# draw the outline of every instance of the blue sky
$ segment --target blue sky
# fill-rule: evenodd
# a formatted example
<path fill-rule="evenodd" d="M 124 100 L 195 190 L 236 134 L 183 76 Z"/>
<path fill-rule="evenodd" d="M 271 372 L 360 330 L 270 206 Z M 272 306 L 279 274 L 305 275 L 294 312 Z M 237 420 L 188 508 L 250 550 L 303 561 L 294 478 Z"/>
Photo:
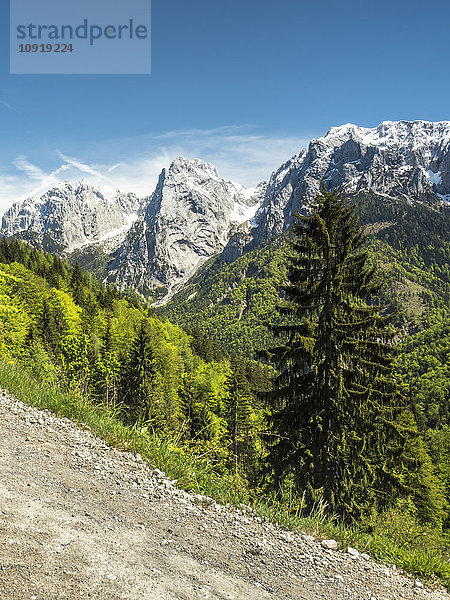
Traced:
<path fill-rule="evenodd" d="M 152 192 L 158 172 L 178 153 L 215 162 L 224 177 L 252 186 L 269 176 L 271 171 L 314 138 L 325 134 L 329 127 L 351 122 L 371 128 L 384 120 L 410 119 L 449 120 L 450 79 L 448 75 L 450 4 L 446 1 L 380 0 L 376 2 L 316 0 L 152 0 L 152 75 L 69 75 L 9 75 L 9 14 L 6 0 L 1 6 L 0 101 L 0 212 L 23 195 L 40 193 L 60 179 L 86 178 L 96 184 L 106 184 L 147 195 Z"/>

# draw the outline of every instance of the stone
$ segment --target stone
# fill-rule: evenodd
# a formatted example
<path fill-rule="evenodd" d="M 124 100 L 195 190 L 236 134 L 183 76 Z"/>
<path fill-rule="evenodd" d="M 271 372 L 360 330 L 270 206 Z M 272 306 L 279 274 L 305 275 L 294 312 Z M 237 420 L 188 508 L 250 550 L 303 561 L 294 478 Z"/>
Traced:
<path fill-rule="evenodd" d="M 336 540 L 332 539 L 325 539 L 327 540 L 322 540 L 321 545 L 323 548 L 331 550 L 337 550 L 339 546 L 338 542 Z"/>
<path fill-rule="evenodd" d="M 195 494 L 194 497 L 197 502 L 201 504 L 207 505 L 211 505 L 215 503 L 214 499 L 210 497 L 199 494 Z"/>

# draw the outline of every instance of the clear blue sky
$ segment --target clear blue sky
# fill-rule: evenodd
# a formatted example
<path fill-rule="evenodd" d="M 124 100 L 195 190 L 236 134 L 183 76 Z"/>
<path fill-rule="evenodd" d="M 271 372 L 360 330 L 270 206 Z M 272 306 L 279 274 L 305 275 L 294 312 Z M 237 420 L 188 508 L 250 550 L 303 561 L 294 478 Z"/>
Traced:
<path fill-rule="evenodd" d="M 1 7 L 0 100 L 1 137 L 0 148 L 0 209 L 24 194 L 38 191 L 58 179 L 81 177 L 150 194 L 157 171 L 179 153 L 217 162 L 223 176 L 253 186 L 288 157 L 301 149 L 309 139 L 325 134 L 329 127 L 349 122 L 371 127 L 384 120 L 411 119 L 450 120 L 449 34 L 450 6 L 447 0 L 378 0 L 373 2 L 318 0 L 152 0 L 152 74 L 139 76 L 33 76 L 9 74 L 9 11 L 4 0 Z"/>

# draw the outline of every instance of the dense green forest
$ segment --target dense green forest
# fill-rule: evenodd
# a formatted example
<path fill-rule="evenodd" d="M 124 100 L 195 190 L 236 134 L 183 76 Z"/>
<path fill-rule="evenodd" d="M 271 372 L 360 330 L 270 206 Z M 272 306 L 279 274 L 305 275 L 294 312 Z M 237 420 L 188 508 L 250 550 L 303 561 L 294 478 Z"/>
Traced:
<path fill-rule="evenodd" d="M 127 422 L 139 422 L 152 429 L 177 433 L 181 443 L 187 442 L 200 451 L 208 451 L 211 460 L 221 471 L 238 470 L 244 478 L 255 472 L 261 444 L 258 434 L 264 415 L 264 408 L 256 399 L 258 390 L 268 387 L 268 369 L 251 360 L 234 361 L 201 336 L 188 335 L 181 328 L 158 316 L 135 295 L 125 296 L 112 287 L 104 287 L 77 266 L 73 267 L 59 258 L 31 248 L 23 242 L 0 240 L 0 355 L 2 359 L 20 363 L 33 372 L 39 380 L 63 387 L 92 402 L 104 404 Z"/>

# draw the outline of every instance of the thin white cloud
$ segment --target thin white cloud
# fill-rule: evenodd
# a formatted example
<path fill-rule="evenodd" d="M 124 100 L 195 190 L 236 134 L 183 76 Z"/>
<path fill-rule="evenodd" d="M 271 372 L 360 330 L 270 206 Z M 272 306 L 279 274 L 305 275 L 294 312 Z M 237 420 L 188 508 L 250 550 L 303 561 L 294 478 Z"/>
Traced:
<path fill-rule="evenodd" d="M 160 171 L 168 166 L 177 155 L 189 158 L 198 158 L 214 163 L 224 178 L 251 187 L 270 177 L 271 172 L 307 145 L 310 139 L 298 136 L 273 136 L 254 133 L 248 126 L 225 126 L 212 129 L 194 129 L 168 132 L 155 135 L 145 134 L 131 138 L 91 144 L 89 148 L 89 156 L 76 156 L 76 151 L 67 152 L 55 151 L 53 156 L 44 156 L 46 164 L 53 164 L 53 169 L 46 170 L 26 156 L 17 157 L 5 174 L 0 173 L 0 215 L 13 203 L 30 196 L 39 196 L 62 180 L 75 181 L 84 178 L 94 185 L 114 187 L 126 192 L 133 192 L 142 198 L 149 195 L 154 191 Z"/>
<path fill-rule="evenodd" d="M 251 126 L 237 125 L 232 125 L 228 126 L 224 126 L 208 129 L 195 129 L 197 128 L 182 130 L 174 130 L 153 136 L 154 139 L 177 139 L 189 137 L 204 137 L 222 135 L 220 136 L 235 134 L 246 130 Z"/>
<path fill-rule="evenodd" d="M 66 178 L 61 175 L 66 172 L 71 168 L 68 164 L 62 164 L 59 167 L 48 173 L 22 156 L 14 160 L 13 164 L 17 171 L 26 175 L 27 180 L 20 176 L 10 175 L 10 181 L 17 180 L 16 188 L 18 192 L 14 200 L 20 200 L 26 197 L 40 195 L 56 184 L 60 181 Z M 0 195 L 0 204 L 4 196 Z"/>
<path fill-rule="evenodd" d="M 0 101 L 0 105 L 6 108 L 11 110 L 15 110 L 15 108 L 5 101 L 1 100 Z"/>
<path fill-rule="evenodd" d="M 19 157 L 12 162 L 16 168 L 26 174 L 28 178 L 36 181 L 40 181 L 48 176 L 43 170 L 29 162 L 25 157 Z"/>
<path fill-rule="evenodd" d="M 108 168 L 106 172 L 109 173 L 123 166 L 126 166 L 126 163 L 121 162 L 116 164 L 115 164 Z"/>
<path fill-rule="evenodd" d="M 69 167 L 73 167 L 78 170 L 82 173 L 85 173 L 97 178 L 103 179 L 104 175 L 90 165 L 83 162 L 75 158 L 69 157 L 62 153 L 58 151 L 57 153 L 60 158 L 65 161 L 65 164 Z"/>

